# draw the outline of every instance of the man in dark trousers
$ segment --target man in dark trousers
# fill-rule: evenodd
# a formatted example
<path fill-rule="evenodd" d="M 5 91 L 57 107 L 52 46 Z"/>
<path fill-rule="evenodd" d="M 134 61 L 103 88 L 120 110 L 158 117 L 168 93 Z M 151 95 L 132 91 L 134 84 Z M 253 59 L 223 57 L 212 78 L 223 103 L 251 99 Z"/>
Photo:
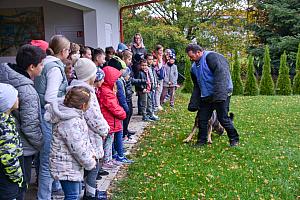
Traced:
<path fill-rule="evenodd" d="M 230 146 L 233 147 L 238 146 L 239 142 L 239 136 L 231 120 L 228 115 L 229 110 L 230 98 L 233 90 L 233 86 L 229 69 L 229 64 L 226 58 L 222 55 L 212 51 L 207 51 L 198 45 L 194 44 L 189 44 L 186 49 L 186 52 L 193 62 L 191 70 L 191 76 L 194 86 L 188 109 L 191 111 L 195 111 L 199 110 L 200 116 L 198 120 L 199 132 L 197 140 L 196 147 L 201 147 L 207 145 L 208 129 L 208 122 L 214 110 L 216 110 L 218 119 L 221 124 L 225 129 L 228 135 Z"/>

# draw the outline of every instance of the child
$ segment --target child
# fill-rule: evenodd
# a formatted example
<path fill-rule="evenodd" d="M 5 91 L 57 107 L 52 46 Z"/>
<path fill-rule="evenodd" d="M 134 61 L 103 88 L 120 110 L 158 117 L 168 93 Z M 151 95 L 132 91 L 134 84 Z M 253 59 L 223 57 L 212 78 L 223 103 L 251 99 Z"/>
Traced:
<path fill-rule="evenodd" d="M 165 66 L 164 64 L 165 75 L 163 83 L 163 87 L 162 94 L 160 99 L 160 103 L 163 104 L 168 91 L 170 92 L 170 104 L 171 108 L 174 108 L 174 106 L 175 90 L 177 86 L 178 73 L 177 66 L 175 63 L 175 58 L 176 60 L 175 52 L 174 54 L 173 52 L 169 54 L 169 60 Z"/>
<path fill-rule="evenodd" d="M 16 127 L 14 119 L 11 113 L 14 110 L 18 109 L 19 102 L 18 101 L 18 93 L 16 89 L 10 85 L 2 83 L 0 83 L 0 161 L 0 199 L 4 199 L 9 200 L 16 199 L 20 195 L 25 184 L 24 177 L 21 166 L 21 163 L 23 159 L 23 151 L 18 132 L 16 131 Z"/>
<path fill-rule="evenodd" d="M 155 108 L 156 106 L 159 111 L 163 110 L 163 109 L 160 103 L 160 99 L 162 92 L 163 87 L 164 71 L 163 64 L 164 66 L 163 53 L 163 49 L 164 49 L 162 45 L 157 45 L 155 50 L 155 54 L 157 61 L 158 62 L 154 62 L 156 73 L 158 78 L 157 81 L 158 87 L 156 88 L 156 92 L 155 97 L 156 99 L 155 104 L 156 102 Z"/>
<path fill-rule="evenodd" d="M 159 120 L 159 118 L 153 114 L 151 99 L 151 95 L 150 93 L 152 88 L 151 87 L 151 80 L 148 67 L 147 60 L 143 59 L 140 62 L 140 69 L 139 73 L 138 78 L 146 81 L 146 83 L 147 84 L 138 86 L 137 89 L 141 104 L 141 110 L 143 118 L 141 119 L 144 121 L 153 121 Z"/>
<path fill-rule="evenodd" d="M 68 59 L 66 59 L 62 60 L 62 61 L 65 66 L 65 71 L 66 77 L 68 81 L 68 84 L 72 83 L 71 82 L 74 78 L 73 66 L 73 62 L 72 61 Z"/>
<path fill-rule="evenodd" d="M 105 50 L 106 58 L 105 56 L 106 63 L 103 65 L 107 66 L 109 61 L 115 54 L 115 50 L 111 45 L 110 47 L 106 47 Z"/>
<path fill-rule="evenodd" d="M 115 133 L 122 132 L 122 120 L 126 119 L 126 114 L 123 108 L 119 104 L 116 94 L 116 83 L 117 79 L 121 76 L 121 72 L 113 67 L 107 66 L 103 68 L 104 74 L 105 72 L 104 82 L 101 87 L 97 93 L 98 100 L 100 105 L 101 111 L 104 117 L 108 123 L 110 127 L 110 131 L 105 140 L 104 145 L 104 156 L 103 161 L 104 159 L 103 169 L 111 169 L 116 167 L 116 163 L 112 160 L 112 147 Z"/>
<path fill-rule="evenodd" d="M 85 180 L 85 189 L 84 198 L 96 197 L 96 180 L 99 169 L 102 163 L 101 159 L 102 159 L 104 155 L 103 148 L 103 142 L 102 137 L 106 137 L 108 133 L 109 129 L 108 123 L 104 118 L 100 110 L 99 104 L 95 93 L 94 84 L 96 77 L 97 68 L 93 61 L 89 59 L 85 58 L 80 58 L 76 63 L 74 67 L 78 80 L 74 80 L 71 82 L 71 86 L 66 89 L 71 88 L 75 86 L 81 86 L 89 90 L 91 95 L 90 104 L 89 102 L 89 107 L 84 114 L 85 119 L 89 129 L 88 132 L 91 144 L 95 151 L 97 164 L 95 168 L 89 171 L 85 170 L 86 177 Z"/>
<path fill-rule="evenodd" d="M 92 59 L 95 64 L 96 64 L 97 68 L 101 68 L 102 69 L 105 62 L 106 62 L 105 59 L 105 54 L 103 50 L 104 49 L 98 48 L 96 49 L 94 49 L 92 55 Z"/>
<path fill-rule="evenodd" d="M 50 171 L 53 178 L 60 181 L 66 199 L 79 199 L 81 188 L 81 182 L 83 179 L 84 169 L 91 170 L 96 167 L 96 155 L 94 149 L 91 144 L 88 132 L 88 126 L 84 118 L 84 112 L 88 110 L 91 96 L 90 92 L 87 88 L 80 86 L 73 86 L 67 93 L 64 99 L 59 99 L 55 102 L 46 105 L 45 121 L 46 120 L 53 124 L 53 134 L 49 159 Z"/>
<path fill-rule="evenodd" d="M 81 57 L 83 58 L 87 58 L 91 60 L 92 60 L 92 51 L 90 47 L 85 46 L 81 51 Z"/>

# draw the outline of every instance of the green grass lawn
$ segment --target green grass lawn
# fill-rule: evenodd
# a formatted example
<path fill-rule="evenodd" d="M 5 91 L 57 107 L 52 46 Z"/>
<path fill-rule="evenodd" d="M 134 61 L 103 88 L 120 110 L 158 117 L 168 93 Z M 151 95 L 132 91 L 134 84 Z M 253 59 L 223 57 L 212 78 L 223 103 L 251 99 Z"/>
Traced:
<path fill-rule="evenodd" d="M 275 199 L 294 200 L 300 198 L 300 96 L 277 96 L 233 97 L 231 103 L 231 111 L 235 113 L 234 123 L 240 135 L 240 147 L 230 149 L 227 136 L 220 136 L 213 135 L 213 145 L 199 149 L 195 148 L 190 144 L 183 144 L 182 141 L 192 129 L 195 113 L 187 112 L 187 106 L 190 95 L 184 95 L 177 92 L 176 111 L 167 107 L 160 115 L 161 121 L 151 124 L 146 131 L 145 135 L 138 146 L 137 152 L 132 157 L 136 162 L 129 167 L 127 177 L 117 183 L 116 188 L 113 192 L 113 199 L 218 199 L 254 199 Z"/>

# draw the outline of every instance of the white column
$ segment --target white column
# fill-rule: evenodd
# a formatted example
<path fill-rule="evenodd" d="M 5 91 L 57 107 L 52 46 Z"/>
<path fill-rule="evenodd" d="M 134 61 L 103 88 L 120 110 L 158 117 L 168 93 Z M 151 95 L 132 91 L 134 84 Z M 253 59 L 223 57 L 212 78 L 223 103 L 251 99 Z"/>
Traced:
<path fill-rule="evenodd" d="M 99 41 L 97 32 L 98 26 L 96 12 L 95 10 L 90 10 L 92 11 L 83 11 L 84 30 L 84 37 L 85 45 L 88 46 L 92 47 L 94 48 L 99 47 Z"/>

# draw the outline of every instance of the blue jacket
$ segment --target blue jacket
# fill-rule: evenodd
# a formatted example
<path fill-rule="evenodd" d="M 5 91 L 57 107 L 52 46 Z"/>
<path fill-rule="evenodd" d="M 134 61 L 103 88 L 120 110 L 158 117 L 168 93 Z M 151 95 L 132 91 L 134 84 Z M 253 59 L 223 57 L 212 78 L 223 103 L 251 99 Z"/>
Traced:
<path fill-rule="evenodd" d="M 124 81 L 120 78 L 116 81 L 117 89 L 117 98 L 121 107 L 123 108 L 126 113 L 126 115 L 129 111 L 129 110 L 126 98 L 125 91 L 125 81 L 123 82 Z"/>
<path fill-rule="evenodd" d="M 191 70 L 191 76 L 195 86 L 194 89 L 200 90 L 200 94 L 201 98 L 205 99 L 209 99 L 212 101 L 223 101 L 227 99 L 227 97 L 231 95 L 233 88 L 233 86 L 230 74 L 228 60 L 223 56 L 215 52 L 209 51 L 204 51 L 203 55 L 200 60 L 193 63 Z"/>

